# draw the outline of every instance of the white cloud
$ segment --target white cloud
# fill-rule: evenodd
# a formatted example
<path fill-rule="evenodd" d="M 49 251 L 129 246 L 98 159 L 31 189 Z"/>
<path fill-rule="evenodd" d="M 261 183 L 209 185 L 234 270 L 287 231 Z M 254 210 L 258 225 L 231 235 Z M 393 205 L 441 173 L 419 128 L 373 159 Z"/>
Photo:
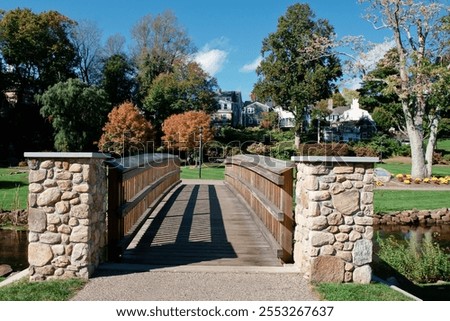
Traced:
<path fill-rule="evenodd" d="M 376 65 L 380 59 L 382 59 L 389 50 L 395 46 L 395 44 L 394 40 L 386 40 L 386 41 L 382 43 L 374 44 L 371 50 L 370 50 L 366 53 L 360 55 L 360 63 L 364 66 L 366 71 L 370 71 L 374 69 L 375 69 Z"/>
<path fill-rule="evenodd" d="M 211 76 L 215 76 L 219 72 L 221 71 L 223 67 L 227 60 L 228 52 L 224 50 L 216 49 L 210 49 L 206 45 L 204 48 L 195 54 L 194 53 L 193 60 L 196 62 Z"/>
<path fill-rule="evenodd" d="M 248 73 L 255 72 L 257 68 L 260 64 L 263 59 L 262 57 L 257 57 L 254 61 L 248 64 L 245 64 L 239 71 L 243 73 Z"/>
<path fill-rule="evenodd" d="M 202 49 L 193 55 L 192 54 L 192 59 L 200 65 L 210 76 L 214 76 L 222 70 L 227 60 L 230 50 L 229 39 L 225 37 L 220 37 L 210 41 L 210 42 L 204 45 Z"/>

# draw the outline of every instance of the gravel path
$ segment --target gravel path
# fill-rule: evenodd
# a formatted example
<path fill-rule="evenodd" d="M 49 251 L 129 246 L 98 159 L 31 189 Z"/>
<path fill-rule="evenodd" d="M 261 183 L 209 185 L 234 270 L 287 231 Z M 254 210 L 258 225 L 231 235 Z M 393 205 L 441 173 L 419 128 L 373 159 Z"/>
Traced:
<path fill-rule="evenodd" d="M 71 300 L 78 301 L 220 301 L 314 301 L 319 299 L 317 294 L 312 290 L 307 280 L 304 279 L 300 273 L 285 272 L 264 268 L 257 270 L 253 268 L 246 269 L 242 268 L 238 269 L 223 267 L 222 270 L 216 271 L 203 267 L 172 271 L 171 269 L 135 273 L 130 271 L 125 274 L 123 270 L 119 276 L 118 271 L 100 271 L 101 276 L 90 279 L 89 283 Z"/>

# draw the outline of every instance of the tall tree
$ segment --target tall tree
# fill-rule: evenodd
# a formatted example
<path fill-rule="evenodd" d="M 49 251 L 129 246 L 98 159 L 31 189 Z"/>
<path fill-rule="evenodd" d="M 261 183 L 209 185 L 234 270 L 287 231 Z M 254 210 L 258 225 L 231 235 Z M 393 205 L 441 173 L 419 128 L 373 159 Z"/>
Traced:
<path fill-rule="evenodd" d="M 25 150 L 47 150 L 52 148 L 52 128 L 39 114 L 39 106 L 35 103 L 34 95 L 43 93 L 48 87 L 72 77 L 75 77 L 76 51 L 69 37 L 71 28 L 75 25 L 75 22 L 55 11 L 44 12 L 37 14 L 28 9 L 17 9 L 0 13 L 0 56 L 5 67 L 4 71 L 6 90 L 14 103 L 7 119 L 7 126 L 1 126 L 1 135 L 7 150 L 0 151 L 0 158 L 9 155 L 17 159 L 21 159 Z"/>
<path fill-rule="evenodd" d="M 134 54 L 135 62 L 139 72 L 138 75 L 141 88 L 141 93 L 145 96 L 153 80 L 162 73 L 168 72 L 172 71 L 173 64 L 176 60 L 184 58 L 189 54 L 193 52 L 193 48 L 191 41 L 186 32 L 178 23 L 176 16 L 170 11 L 167 11 L 154 17 L 151 15 L 144 16 L 134 27 L 132 31 L 132 36 L 135 41 Z"/>
<path fill-rule="evenodd" d="M 104 61 L 102 73 L 102 87 L 106 92 L 109 98 L 109 101 L 112 106 L 116 106 L 126 101 L 133 101 L 133 94 L 136 88 L 135 72 L 131 62 L 125 54 L 114 54 Z"/>
<path fill-rule="evenodd" d="M 79 21 L 72 31 L 71 38 L 77 52 L 77 69 L 80 79 L 89 85 L 98 83 L 100 78 L 102 66 L 103 54 L 101 44 L 101 39 L 102 33 L 95 22 L 84 20 L 83 21 Z"/>
<path fill-rule="evenodd" d="M 41 111 L 41 115 L 50 121 L 55 131 L 55 137 L 54 144 L 57 151 L 90 151 L 95 150 L 94 145 L 95 141 L 99 139 L 102 127 L 105 122 L 107 114 L 110 109 L 105 91 L 86 84 L 77 79 L 69 79 L 68 81 L 59 83 L 49 88 L 46 92 L 41 95 L 37 96 L 37 100 L 42 106 Z"/>
<path fill-rule="evenodd" d="M 174 63 L 173 72 L 159 75 L 153 82 L 144 101 L 144 110 L 155 118 L 155 123 L 161 125 L 164 120 L 171 115 L 188 111 L 203 111 L 210 113 L 217 109 L 217 102 L 215 99 L 215 92 L 218 87 L 216 79 L 211 77 L 201 69 L 201 68 L 196 62 L 185 62 L 181 60 Z"/>
<path fill-rule="evenodd" d="M 334 35 L 334 30 L 327 20 L 321 19 L 315 19 L 315 15 L 307 4 L 296 4 L 289 7 L 285 15 L 279 18 L 277 30 L 264 39 L 261 52 L 264 58 L 257 70 L 259 78 L 254 90 L 257 96 L 263 99 L 272 98 L 275 103 L 290 111 L 294 114 L 296 122 L 296 147 L 300 142 L 300 135 L 303 129 L 304 116 L 307 106 L 315 104 L 319 100 L 329 97 L 335 90 L 334 82 L 342 75 L 340 61 L 332 52 L 331 45 Z"/>
<path fill-rule="evenodd" d="M 443 28 L 443 16 L 448 14 L 449 7 L 432 0 L 417 1 L 413 0 L 359 0 L 359 2 L 368 4 L 368 9 L 367 19 L 378 28 L 385 28 L 392 31 L 398 58 L 398 76 L 389 77 L 385 82 L 394 89 L 399 97 L 411 146 L 412 164 L 411 176 L 421 178 L 431 175 L 432 158 L 437 136 L 437 130 L 441 111 L 445 106 L 438 104 L 432 109 L 426 110 L 432 96 L 439 93 L 439 89 L 446 80 L 449 72 L 447 66 L 440 63 L 440 59 L 448 50 L 448 31 Z M 426 151 L 423 144 L 426 138 L 427 124 L 429 132 Z"/>
<path fill-rule="evenodd" d="M 19 103 L 23 100 L 25 94 L 31 95 L 41 92 L 57 82 L 66 80 L 74 75 L 74 68 L 76 60 L 76 51 L 69 38 L 69 32 L 75 22 L 55 11 L 44 12 L 37 15 L 28 9 L 15 9 L 5 13 L 0 21 L 0 47 L 3 58 L 8 65 L 15 80 Z"/>

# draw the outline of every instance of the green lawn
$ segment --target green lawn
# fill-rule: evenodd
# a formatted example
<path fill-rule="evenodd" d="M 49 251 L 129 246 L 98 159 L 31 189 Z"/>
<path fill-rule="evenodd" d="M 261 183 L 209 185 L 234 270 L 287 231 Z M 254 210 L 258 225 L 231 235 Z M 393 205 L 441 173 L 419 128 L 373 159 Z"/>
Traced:
<path fill-rule="evenodd" d="M 28 172 L 21 170 L 14 169 L 8 168 L 0 168 L 0 208 L 6 210 L 25 209 L 27 206 L 28 184 Z"/>
<path fill-rule="evenodd" d="M 224 178 L 224 165 L 208 164 L 203 164 L 201 171 L 201 179 L 221 180 L 225 179 Z M 199 168 L 192 166 L 181 166 L 181 179 L 199 179 Z"/>
<path fill-rule="evenodd" d="M 328 301 L 411 301 L 412 299 L 392 289 L 386 285 L 376 283 L 370 284 L 336 284 L 322 283 L 315 286 L 315 288 L 319 293 L 321 297 L 321 300 Z"/>
<path fill-rule="evenodd" d="M 389 190 L 375 190 L 374 195 L 374 199 L 375 213 L 396 211 L 416 209 L 421 210 L 427 210 L 443 208 L 450 208 L 450 191 L 435 191 Z"/>
<path fill-rule="evenodd" d="M 437 149 L 439 150 L 443 150 L 447 152 L 448 153 L 450 153 L 450 139 L 445 139 L 447 140 L 439 140 L 437 143 Z"/>
<path fill-rule="evenodd" d="M 67 280 L 55 280 L 43 282 L 30 282 L 26 280 L 22 280 L 0 288 L 0 301 L 67 301 L 77 293 L 86 283 L 86 281 L 81 279 L 69 279 Z"/>
<path fill-rule="evenodd" d="M 395 176 L 397 174 L 410 174 L 411 172 L 411 164 L 397 163 L 384 163 L 382 164 L 376 164 L 376 167 L 380 167 L 385 169 Z M 433 175 L 438 176 L 450 176 L 450 166 L 446 165 L 436 165 L 434 166 L 433 167 Z"/>

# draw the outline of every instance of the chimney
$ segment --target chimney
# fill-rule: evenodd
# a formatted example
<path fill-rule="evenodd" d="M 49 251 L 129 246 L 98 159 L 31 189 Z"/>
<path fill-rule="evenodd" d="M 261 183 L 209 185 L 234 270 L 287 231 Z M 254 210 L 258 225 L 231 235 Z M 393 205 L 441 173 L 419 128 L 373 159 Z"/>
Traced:
<path fill-rule="evenodd" d="M 328 104 L 327 106 L 328 110 L 332 111 L 333 109 L 333 99 L 331 98 L 329 99 L 328 100 Z"/>

